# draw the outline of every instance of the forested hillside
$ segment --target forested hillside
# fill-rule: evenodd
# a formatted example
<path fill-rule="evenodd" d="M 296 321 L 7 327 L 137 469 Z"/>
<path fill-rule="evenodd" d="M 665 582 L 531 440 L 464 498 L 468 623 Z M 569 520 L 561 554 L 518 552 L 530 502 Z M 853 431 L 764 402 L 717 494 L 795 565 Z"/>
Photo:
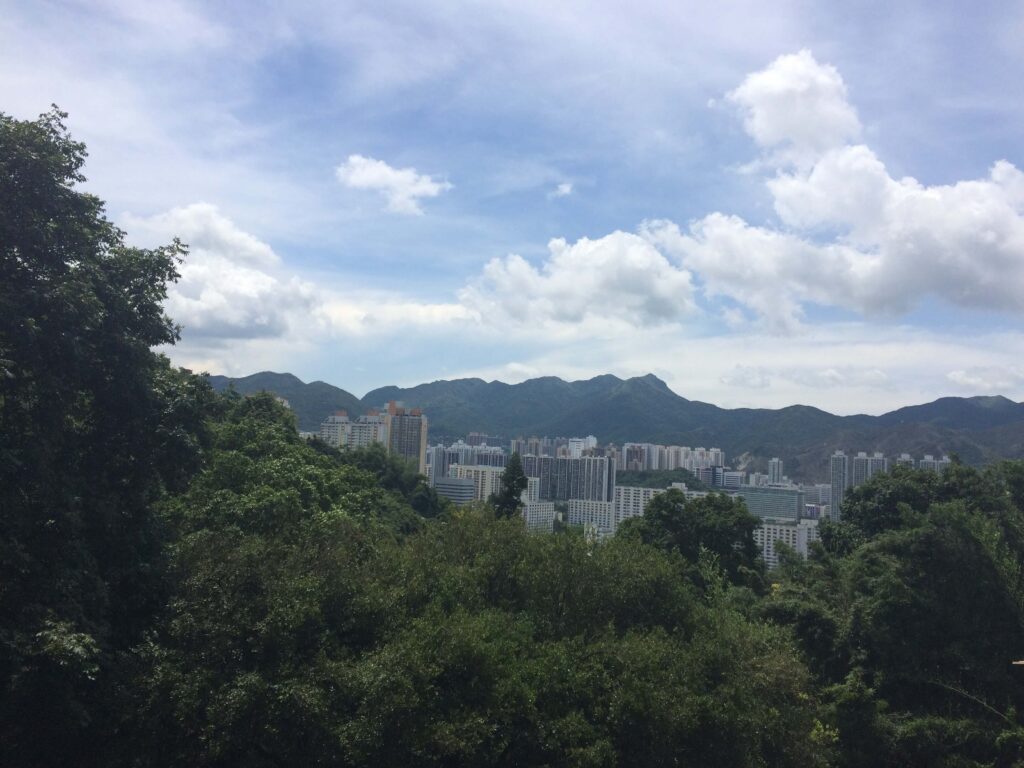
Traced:
<path fill-rule="evenodd" d="M 452 510 L 403 464 L 379 450 L 345 453 L 299 439 L 294 415 L 269 395 L 216 394 L 205 379 L 172 367 L 150 348 L 173 342 L 178 331 L 160 307 L 186 248 L 128 249 L 96 199 L 78 190 L 84 154 L 54 111 L 31 123 L 0 116 L 0 760 L 4 766 L 938 766 L 1014 766 L 1024 762 L 1024 681 L 1011 662 L 1024 654 L 1024 464 L 1008 462 L 980 470 L 957 464 L 943 475 L 905 470 L 877 477 L 850 495 L 842 523 L 823 526 L 823 542 L 806 562 L 790 557 L 778 572 L 766 574 L 751 535 L 758 522 L 739 502 L 718 494 L 691 501 L 669 490 L 609 540 L 592 541 L 577 531 L 531 535 L 517 516 L 505 517 L 487 504 Z"/>

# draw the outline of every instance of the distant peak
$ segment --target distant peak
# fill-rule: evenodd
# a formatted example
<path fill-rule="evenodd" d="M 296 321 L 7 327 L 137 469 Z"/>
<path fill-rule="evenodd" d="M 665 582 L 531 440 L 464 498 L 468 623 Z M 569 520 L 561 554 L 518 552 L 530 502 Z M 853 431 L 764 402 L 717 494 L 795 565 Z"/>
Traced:
<path fill-rule="evenodd" d="M 625 381 L 633 382 L 655 387 L 661 389 L 668 390 L 669 388 L 665 381 L 661 379 L 653 373 L 649 373 L 642 376 L 633 377 Z"/>

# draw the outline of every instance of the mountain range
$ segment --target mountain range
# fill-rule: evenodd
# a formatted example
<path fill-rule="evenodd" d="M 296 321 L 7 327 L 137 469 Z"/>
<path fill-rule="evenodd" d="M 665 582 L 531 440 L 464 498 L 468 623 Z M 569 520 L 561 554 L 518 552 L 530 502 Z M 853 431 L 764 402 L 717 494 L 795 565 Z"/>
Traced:
<path fill-rule="evenodd" d="M 798 480 L 825 480 L 829 455 L 838 448 L 850 451 L 881 451 L 890 456 L 906 452 L 918 458 L 923 454 L 957 453 L 966 463 L 980 464 L 1000 458 L 1024 458 L 1024 405 L 1000 396 L 960 398 L 949 397 L 879 415 L 838 416 L 813 407 L 796 405 L 780 409 L 727 409 L 681 397 L 654 375 L 622 379 L 609 374 L 571 383 L 555 377 L 543 377 L 514 384 L 476 379 L 441 380 L 408 388 L 390 386 L 373 390 L 361 399 L 326 382 L 305 383 L 289 373 L 262 372 L 241 378 L 210 376 L 210 383 L 219 391 L 231 386 L 243 394 L 269 390 L 288 400 L 302 430 L 316 431 L 323 417 L 340 409 L 356 415 L 394 399 L 424 410 L 430 421 L 430 441 L 463 437 L 471 431 L 506 437 L 538 435 L 559 436 L 596 435 L 602 443 L 633 441 L 723 448 L 733 467 L 763 471 L 772 455 L 783 458 L 786 474 Z"/>

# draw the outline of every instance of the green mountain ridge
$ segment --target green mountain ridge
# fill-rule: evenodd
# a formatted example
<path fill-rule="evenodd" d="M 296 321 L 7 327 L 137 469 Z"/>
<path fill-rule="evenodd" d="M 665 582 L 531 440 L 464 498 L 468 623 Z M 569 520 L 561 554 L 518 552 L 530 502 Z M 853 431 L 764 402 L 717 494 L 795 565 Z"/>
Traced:
<path fill-rule="evenodd" d="M 513 384 L 476 378 L 434 381 L 407 388 L 388 386 L 373 390 L 360 399 L 342 389 L 320 381 L 307 384 L 289 373 L 262 372 L 239 379 L 211 375 L 209 379 L 217 390 L 232 386 L 243 395 L 268 390 L 288 400 L 303 430 L 316 430 L 323 417 L 340 409 L 356 415 L 395 399 L 424 410 L 430 419 L 431 440 L 460 437 L 474 431 L 507 437 L 536 435 L 563 436 L 595 434 L 603 442 L 649 442 L 723 448 L 730 459 L 750 470 L 765 470 L 768 457 L 782 456 L 788 474 L 795 479 L 824 479 L 829 456 L 837 447 L 849 451 L 881 451 L 889 455 L 906 452 L 916 456 L 956 452 L 966 463 L 979 464 L 997 459 L 1024 457 L 1024 405 L 999 396 L 945 397 L 930 403 L 906 407 L 878 416 L 863 415 L 839 416 L 805 404 L 776 409 L 727 409 L 679 396 L 654 374 L 626 379 L 607 374 L 586 380 L 566 381 L 551 375 Z"/>

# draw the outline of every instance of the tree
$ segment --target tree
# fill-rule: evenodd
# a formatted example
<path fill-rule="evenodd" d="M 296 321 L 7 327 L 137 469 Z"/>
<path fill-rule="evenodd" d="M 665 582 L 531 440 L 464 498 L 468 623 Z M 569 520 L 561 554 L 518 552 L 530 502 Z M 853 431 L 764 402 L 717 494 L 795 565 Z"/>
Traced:
<path fill-rule="evenodd" d="M 1017 505 L 1022 464 L 1009 462 L 981 471 L 957 464 L 942 474 L 902 470 L 876 477 L 850 495 L 843 522 L 822 527 L 825 547 L 815 549 L 807 562 L 791 563 L 773 573 L 777 580 L 761 608 L 763 617 L 792 628 L 818 679 L 840 750 L 839 765 L 1014 765 L 1024 757 L 1020 716 L 1024 697 L 1008 666 L 1024 643 L 1024 517 Z"/>
<path fill-rule="evenodd" d="M 510 518 L 518 514 L 522 506 L 521 498 L 528 485 L 528 480 L 523 470 L 520 456 L 518 452 L 514 452 L 510 457 L 501 479 L 501 485 L 499 491 L 491 497 L 490 502 L 494 508 L 496 516 L 503 518 Z"/>
<path fill-rule="evenodd" d="M 388 453 L 382 444 L 374 443 L 366 447 L 339 451 L 321 444 L 315 447 L 322 452 L 325 448 L 344 465 L 356 467 L 374 475 L 381 486 L 394 493 L 413 508 L 417 514 L 425 518 L 435 518 L 441 515 L 448 506 L 448 502 L 429 486 L 425 477 L 417 473 L 414 463 L 403 457 Z"/>
<path fill-rule="evenodd" d="M 760 523 L 759 519 L 748 512 L 742 500 L 716 493 L 690 500 L 679 490 L 671 489 L 655 496 L 648 504 L 643 517 L 630 520 L 620 529 L 624 536 L 639 536 L 644 542 L 668 551 L 678 552 L 691 563 L 696 564 L 702 550 L 707 550 L 719 557 L 722 567 L 735 583 L 757 583 L 759 569 L 753 533 Z"/>
<path fill-rule="evenodd" d="M 34 121 L 18 121 L 0 113 L 0 585 L 0 737 L 7 765 L 77 763 L 103 757 L 85 745 L 103 744 L 101 712 L 112 704 L 118 655 L 140 639 L 162 599 L 163 532 L 152 506 L 169 489 L 180 488 L 197 467 L 206 410 L 213 398 L 210 388 L 192 376 L 173 370 L 151 347 L 175 342 L 179 331 L 161 310 L 167 284 L 177 278 L 176 266 L 186 251 L 179 243 L 151 250 L 125 247 L 123 233 L 104 217 L 102 201 L 79 190 L 85 147 L 71 139 L 63 123 L 65 115 L 55 109 Z"/>

